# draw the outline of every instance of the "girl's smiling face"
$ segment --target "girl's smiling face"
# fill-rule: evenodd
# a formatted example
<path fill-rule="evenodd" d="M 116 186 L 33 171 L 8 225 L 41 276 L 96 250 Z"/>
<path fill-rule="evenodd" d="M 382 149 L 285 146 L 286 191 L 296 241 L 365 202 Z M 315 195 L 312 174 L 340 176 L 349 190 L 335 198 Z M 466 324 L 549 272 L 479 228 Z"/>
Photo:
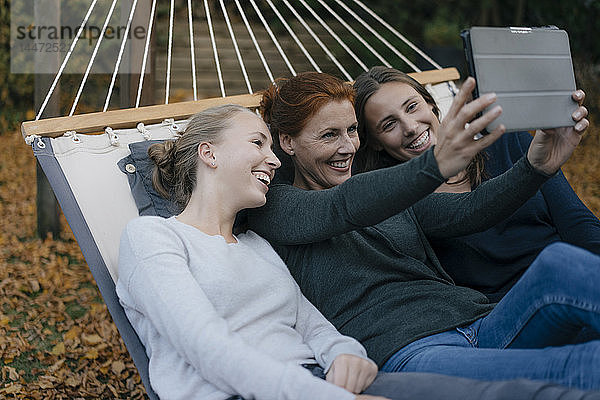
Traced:
<path fill-rule="evenodd" d="M 372 94 L 366 102 L 364 109 L 365 121 L 367 130 L 373 139 L 373 147 L 377 150 L 384 150 L 391 156 L 401 161 L 406 161 L 420 155 L 436 143 L 436 133 L 440 123 L 433 111 L 433 106 L 427 103 L 423 97 L 410 85 L 400 82 L 389 82 L 381 85 L 378 91 Z"/>
<path fill-rule="evenodd" d="M 273 178 L 276 170 L 281 164 L 272 150 L 272 139 L 267 127 L 260 117 L 250 112 L 238 114 L 232 118 L 231 126 L 222 133 L 222 140 L 213 147 L 218 167 L 217 171 L 221 186 L 238 204 L 238 209 L 257 207 L 264 205 L 266 200 L 265 196 L 268 190 L 268 186 Z"/>

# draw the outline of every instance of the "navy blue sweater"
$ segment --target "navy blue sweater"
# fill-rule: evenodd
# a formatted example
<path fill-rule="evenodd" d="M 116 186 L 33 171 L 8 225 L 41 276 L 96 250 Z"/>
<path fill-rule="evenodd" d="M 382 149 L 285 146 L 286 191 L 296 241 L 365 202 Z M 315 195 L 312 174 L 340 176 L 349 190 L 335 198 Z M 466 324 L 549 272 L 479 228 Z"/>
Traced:
<path fill-rule="evenodd" d="M 509 218 L 486 231 L 456 238 L 447 238 L 430 241 L 441 263 L 457 285 L 471 287 L 485 294 L 493 302 L 499 301 L 514 284 L 543 248 L 556 241 L 564 241 L 600 254 L 600 222 L 580 200 L 574 192 L 561 171 L 543 185 L 540 190 Z M 487 149 L 489 159 L 486 163 L 486 170 L 491 177 L 498 176 L 512 167 L 515 162 L 525 154 L 532 139 L 527 132 L 507 133 Z"/>

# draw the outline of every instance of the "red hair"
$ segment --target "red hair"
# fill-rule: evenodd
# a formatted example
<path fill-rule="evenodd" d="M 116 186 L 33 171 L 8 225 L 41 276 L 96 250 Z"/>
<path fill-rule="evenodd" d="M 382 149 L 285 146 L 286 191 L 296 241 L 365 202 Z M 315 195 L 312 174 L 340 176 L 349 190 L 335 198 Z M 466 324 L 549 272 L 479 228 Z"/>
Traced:
<path fill-rule="evenodd" d="M 260 106 L 260 112 L 264 120 L 268 124 L 275 143 L 278 143 L 279 134 L 286 134 L 293 137 L 298 135 L 313 115 L 317 113 L 320 108 L 331 101 L 340 101 L 347 100 L 354 104 L 355 92 L 352 86 L 338 78 L 325 73 L 306 72 L 290 78 L 281 78 L 277 80 L 267 89 L 263 91 Z"/>

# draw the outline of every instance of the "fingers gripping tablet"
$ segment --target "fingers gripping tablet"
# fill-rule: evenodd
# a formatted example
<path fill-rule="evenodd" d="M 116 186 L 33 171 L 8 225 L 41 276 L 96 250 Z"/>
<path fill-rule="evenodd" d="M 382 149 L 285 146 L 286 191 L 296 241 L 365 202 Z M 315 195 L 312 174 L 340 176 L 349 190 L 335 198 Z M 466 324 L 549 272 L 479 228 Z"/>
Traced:
<path fill-rule="evenodd" d="M 474 98 L 489 92 L 495 92 L 498 98 L 495 104 L 502 106 L 503 114 L 485 129 L 491 131 L 500 124 L 504 124 L 509 132 L 574 125 L 571 115 L 579 105 L 570 98 L 576 88 L 568 36 L 565 31 L 555 28 L 507 28 L 473 27 L 461 33 L 470 74 L 477 79 L 477 86 L 473 94 Z"/>

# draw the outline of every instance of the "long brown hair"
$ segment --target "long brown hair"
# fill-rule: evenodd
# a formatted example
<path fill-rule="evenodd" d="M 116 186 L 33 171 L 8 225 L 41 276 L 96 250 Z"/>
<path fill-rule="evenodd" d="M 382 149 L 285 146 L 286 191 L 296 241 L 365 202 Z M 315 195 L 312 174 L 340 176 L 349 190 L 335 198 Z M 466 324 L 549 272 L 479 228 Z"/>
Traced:
<path fill-rule="evenodd" d="M 432 106 L 434 115 L 440 120 L 440 111 L 434 99 L 424 86 L 406 74 L 393 68 L 381 66 L 376 66 L 358 76 L 355 81 L 353 86 L 356 91 L 355 111 L 358 121 L 358 131 L 361 145 L 355 157 L 355 168 L 357 172 L 364 172 L 397 164 L 403 161 L 394 159 L 384 150 L 376 150 L 373 145 L 373 135 L 366 127 L 365 106 L 370 97 L 380 89 L 381 85 L 390 82 L 398 82 L 407 84 L 417 91 L 424 99 L 426 103 Z M 486 156 L 482 151 L 476 155 L 467 167 L 465 176 L 459 180 L 448 184 L 460 184 L 468 181 L 472 187 L 479 185 L 486 176 L 484 168 Z"/>

